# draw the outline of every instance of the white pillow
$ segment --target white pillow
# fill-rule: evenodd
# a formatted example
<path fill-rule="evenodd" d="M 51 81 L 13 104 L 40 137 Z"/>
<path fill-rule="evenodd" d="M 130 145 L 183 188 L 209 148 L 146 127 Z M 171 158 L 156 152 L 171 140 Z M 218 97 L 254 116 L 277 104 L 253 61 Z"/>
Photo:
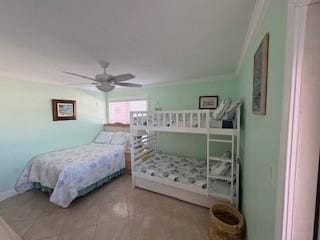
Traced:
<path fill-rule="evenodd" d="M 114 134 L 110 143 L 110 144 L 115 145 L 128 145 L 130 142 L 130 133 L 126 132 L 114 132 Z"/>
<path fill-rule="evenodd" d="M 240 106 L 240 102 L 238 101 L 231 103 L 229 107 L 225 112 L 225 114 L 223 118 L 223 120 L 234 120 L 236 116 L 236 111 L 239 106 Z"/>
<path fill-rule="evenodd" d="M 106 132 L 102 131 L 96 138 L 94 141 L 95 143 L 106 144 L 110 144 L 111 141 L 113 137 L 114 133 L 115 132 Z"/>
<path fill-rule="evenodd" d="M 213 119 L 218 120 L 222 120 L 223 116 L 224 116 L 225 112 L 229 107 L 231 103 L 232 102 L 230 98 L 227 98 L 223 100 L 218 107 L 214 112 L 213 115 Z"/>

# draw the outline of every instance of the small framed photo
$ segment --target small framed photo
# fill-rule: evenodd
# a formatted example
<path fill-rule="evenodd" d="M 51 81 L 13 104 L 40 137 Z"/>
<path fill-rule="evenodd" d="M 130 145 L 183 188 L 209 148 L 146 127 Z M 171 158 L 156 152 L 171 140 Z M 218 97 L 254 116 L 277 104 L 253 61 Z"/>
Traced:
<path fill-rule="evenodd" d="M 266 115 L 267 93 L 268 68 L 268 63 L 269 41 L 269 32 L 264 37 L 256 52 L 254 56 L 254 64 L 253 83 L 252 106 L 252 110 L 253 114 L 260 115 Z"/>
<path fill-rule="evenodd" d="M 200 96 L 199 99 L 199 109 L 216 109 L 218 106 L 218 96 Z"/>
<path fill-rule="evenodd" d="M 76 120 L 76 101 L 72 100 L 66 100 L 52 99 L 52 107 L 53 117 L 53 121 L 74 120 Z"/>

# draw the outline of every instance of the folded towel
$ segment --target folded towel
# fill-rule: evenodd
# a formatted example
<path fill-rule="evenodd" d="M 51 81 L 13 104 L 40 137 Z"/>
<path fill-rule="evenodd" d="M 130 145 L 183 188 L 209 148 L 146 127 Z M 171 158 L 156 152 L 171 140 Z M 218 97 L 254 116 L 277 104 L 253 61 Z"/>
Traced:
<path fill-rule="evenodd" d="M 172 180 L 173 181 L 177 181 L 178 179 L 178 175 L 174 174 L 169 174 L 168 179 Z"/>
<path fill-rule="evenodd" d="M 219 163 L 215 165 L 211 168 L 211 174 L 217 176 L 222 176 L 226 175 L 226 174 L 231 167 L 232 166 L 228 163 Z"/>
<path fill-rule="evenodd" d="M 196 185 L 202 188 L 202 189 L 206 189 L 207 187 L 207 181 L 205 180 L 196 180 L 195 185 Z"/>

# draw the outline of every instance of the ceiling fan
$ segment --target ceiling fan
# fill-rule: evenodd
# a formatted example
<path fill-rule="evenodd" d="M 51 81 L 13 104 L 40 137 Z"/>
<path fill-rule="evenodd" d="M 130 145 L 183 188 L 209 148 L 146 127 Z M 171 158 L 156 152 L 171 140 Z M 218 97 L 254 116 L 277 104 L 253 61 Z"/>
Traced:
<path fill-rule="evenodd" d="M 94 81 L 95 82 L 84 83 L 80 83 L 70 84 L 73 85 L 89 85 L 87 84 L 95 85 L 97 89 L 104 92 L 108 92 L 112 90 L 117 86 L 130 87 L 139 87 L 143 86 L 139 84 L 124 82 L 134 78 L 135 78 L 135 76 L 129 73 L 117 75 L 116 76 L 106 73 L 106 68 L 111 64 L 108 62 L 102 61 L 98 62 L 103 69 L 103 73 L 99 74 L 98 74 L 94 77 L 90 77 L 80 74 L 64 71 L 64 73 L 82 78 L 88 80 Z"/>

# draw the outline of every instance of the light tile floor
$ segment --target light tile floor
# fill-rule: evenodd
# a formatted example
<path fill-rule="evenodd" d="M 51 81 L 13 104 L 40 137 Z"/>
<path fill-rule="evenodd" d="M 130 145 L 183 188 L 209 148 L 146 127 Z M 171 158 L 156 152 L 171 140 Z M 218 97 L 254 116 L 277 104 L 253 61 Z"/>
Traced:
<path fill-rule="evenodd" d="M 155 193 L 137 188 L 132 188 L 131 181 L 129 176 L 123 176 L 103 186 L 84 197 L 75 200 L 68 209 L 63 209 L 53 204 L 48 201 L 48 195 L 39 191 L 33 190 L 0 202 L 0 214 L 17 233 L 25 240 L 161 240 L 204 240 L 208 239 L 207 234 L 209 209 L 204 208 Z"/>

